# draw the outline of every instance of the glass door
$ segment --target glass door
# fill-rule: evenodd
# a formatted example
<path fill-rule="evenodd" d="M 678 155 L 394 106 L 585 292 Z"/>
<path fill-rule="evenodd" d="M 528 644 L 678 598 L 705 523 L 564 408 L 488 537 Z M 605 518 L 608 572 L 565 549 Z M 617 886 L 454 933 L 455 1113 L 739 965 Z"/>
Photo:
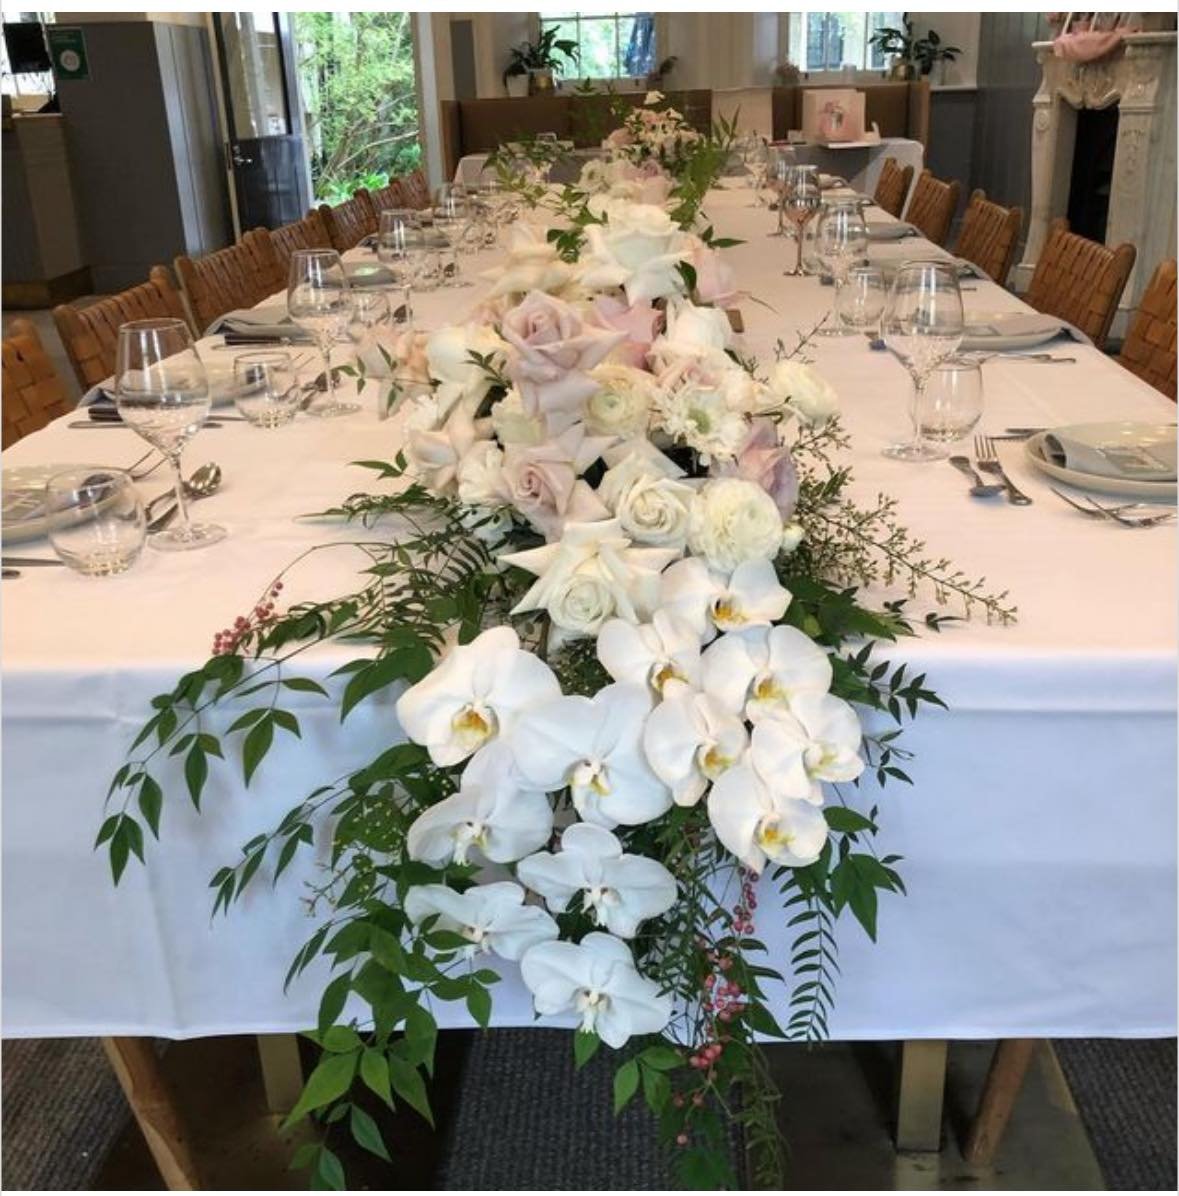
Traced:
<path fill-rule="evenodd" d="M 304 217 L 310 202 L 304 144 L 292 91 L 293 79 L 288 67 L 289 42 L 284 21 L 278 13 L 218 12 L 213 16 L 228 137 L 225 154 L 236 203 L 237 233 L 260 226 L 275 228 Z"/>

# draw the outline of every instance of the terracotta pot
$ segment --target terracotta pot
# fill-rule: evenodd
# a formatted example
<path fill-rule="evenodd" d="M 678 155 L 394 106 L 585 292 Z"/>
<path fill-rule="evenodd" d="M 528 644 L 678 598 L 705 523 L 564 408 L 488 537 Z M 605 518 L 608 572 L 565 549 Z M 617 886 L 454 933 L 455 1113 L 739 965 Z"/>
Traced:
<path fill-rule="evenodd" d="M 548 95 L 555 93 L 555 86 L 551 69 L 534 69 L 529 72 L 529 95 Z"/>

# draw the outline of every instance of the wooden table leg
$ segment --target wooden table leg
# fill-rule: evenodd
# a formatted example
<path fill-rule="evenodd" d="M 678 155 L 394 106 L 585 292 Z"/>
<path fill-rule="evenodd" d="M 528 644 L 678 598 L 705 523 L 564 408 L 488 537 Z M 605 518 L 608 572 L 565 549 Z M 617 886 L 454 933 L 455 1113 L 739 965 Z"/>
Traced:
<path fill-rule="evenodd" d="M 1037 1039 L 1006 1039 L 997 1043 L 977 1111 L 970 1128 L 964 1152 L 965 1162 L 977 1166 L 987 1166 L 992 1163 L 1035 1050 L 1043 1040 Z"/>
<path fill-rule="evenodd" d="M 293 1109 L 303 1089 L 304 1081 L 297 1036 L 293 1034 L 256 1036 L 268 1111 L 273 1114 L 286 1115 Z"/>
<path fill-rule="evenodd" d="M 170 1190 L 200 1190 L 198 1175 L 190 1150 L 190 1144 L 174 1101 L 162 1074 L 152 1040 L 138 1037 L 104 1037 L 101 1042 L 163 1179 Z"/>
<path fill-rule="evenodd" d="M 923 1151 L 940 1151 L 947 1044 L 944 1040 L 908 1040 L 903 1042 L 897 1110 L 896 1145 L 898 1150 Z"/>

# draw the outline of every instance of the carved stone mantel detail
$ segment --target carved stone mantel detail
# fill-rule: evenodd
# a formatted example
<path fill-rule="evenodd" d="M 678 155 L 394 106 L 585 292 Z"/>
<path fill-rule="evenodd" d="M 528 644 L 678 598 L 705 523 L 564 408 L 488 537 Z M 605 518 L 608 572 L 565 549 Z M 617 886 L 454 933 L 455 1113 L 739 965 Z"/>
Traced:
<path fill-rule="evenodd" d="M 1175 158 L 1174 88 L 1176 33 L 1131 34 L 1113 55 L 1097 62 L 1073 63 L 1054 57 L 1052 43 L 1036 43 L 1033 47 L 1042 70 L 1041 84 L 1032 102 L 1031 213 L 1023 261 L 1016 267 L 1016 283 L 1020 290 L 1027 286 L 1053 218 L 1067 213 L 1078 110 L 1119 106 L 1119 121 L 1106 240 L 1112 246 L 1128 240 L 1139 248 L 1138 262 L 1120 306 L 1135 307 L 1141 286 L 1161 255 L 1174 254 L 1174 233 L 1164 231 L 1174 224 Z M 1161 196 L 1166 210 L 1156 209 Z"/>

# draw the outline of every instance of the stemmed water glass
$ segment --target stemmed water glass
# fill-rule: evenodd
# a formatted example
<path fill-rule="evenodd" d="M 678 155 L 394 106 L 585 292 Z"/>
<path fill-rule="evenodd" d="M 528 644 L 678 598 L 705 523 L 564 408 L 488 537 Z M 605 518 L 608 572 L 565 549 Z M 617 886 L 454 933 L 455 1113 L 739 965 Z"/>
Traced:
<path fill-rule="evenodd" d="M 470 209 L 466 188 L 459 184 L 445 183 L 438 188 L 433 213 L 434 228 L 445 239 L 445 246 L 440 247 L 443 259 L 442 286 L 449 287 L 467 285 L 460 281 L 457 248 L 470 216 Z"/>
<path fill-rule="evenodd" d="M 160 550 L 189 550 L 217 542 L 227 534 L 221 525 L 190 522 L 180 456 L 185 445 L 205 424 L 211 405 L 209 382 L 186 323 L 181 319 L 157 318 L 129 322 L 119 327 L 115 377 L 117 409 L 124 423 L 168 458 L 172 470 L 179 520 L 177 526 L 154 534 L 148 542 Z"/>
<path fill-rule="evenodd" d="M 817 331 L 823 335 L 845 335 L 847 331 L 838 317 L 838 304 L 839 294 L 846 282 L 850 268 L 866 256 L 868 245 L 868 233 L 857 200 L 833 201 L 821 215 L 817 228 L 818 254 L 832 278 L 835 289 L 830 317 Z"/>
<path fill-rule="evenodd" d="M 889 445 L 883 455 L 903 461 L 929 461 L 945 457 L 945 451 L 928 443 L 923 434 L 925 386 L 932 371 L 958 351 L 964 332 L 963 304 L 955 266 L 948 261 L 906 261 L 897 272 L 882 321 L 882 335 L 886 344 L 906 365 L 914 384 L 911 412 L 913 435 L 911 442 Z"/>
<path fill-rule="evenodd" d="M 287 295 L 289 313 L 294 322 L 314 335 L 322 356 L 327 389 L 327 400 L 307 407 L 307 414 L 318 417 L 335 417 L 359 411 L 359 404 L 342 402 L 335 397 L 335 382 L 331 369 L 331 350 L 336 337 L 344 334 L 350 321 L 353 304 L 351 289 L 343 264 L 335 250 L 295 250 L 290 259 Z"/>
<path fill-rule="evenodd" d="M 770 153 L 768 144 L 759 136 L 751 133 L 751 141 L 744 156 L 745 164 L 751 175 L 751 184 L 753 191 L 753 201 L 749 207 L 764 207 L 766 202 L 762 195 L 762 191 L 766 184 Z"/>
<path fill-rule="evenodd" d="M 399 292 L 403 299 L 404 312 L 393 311 L 394 322 L 412 322 L 411 289 L 417 281 L 418 272 L 415 255 L 421 256 L 420 234 L 414 211 L 410 209 L 390 209 L 380 212 L 377 239 L 377 258 L 393 277 L 391 289 Z"/>
<path fill-rule="evenodd" d="M 817 169 L 809 164 L 789 167 L 785 182 L 785 192 L 781 204 L 781 210 L 788 221 L 795 226 L 797 239 L 796 258 L 794 269 L 784 272 L 789 276 L 800 276 L 804 274 L 802 263 L 804 233 L 805 227 L 815 216 L 821 204 L 821 194 L 817 179 Z"/>
<path fill-rule="evenodd" d="M 775 205 L 777 212 L 777 228 L 769 236 L 780 237 L 794 236 L 793 231 L 787 228 L 784 211 L 784 202 L 790 190 L 791 172 L 795 164 L 783 151 L 774 151 L 767 173 L 767 182 L 775 197 Z"/>

